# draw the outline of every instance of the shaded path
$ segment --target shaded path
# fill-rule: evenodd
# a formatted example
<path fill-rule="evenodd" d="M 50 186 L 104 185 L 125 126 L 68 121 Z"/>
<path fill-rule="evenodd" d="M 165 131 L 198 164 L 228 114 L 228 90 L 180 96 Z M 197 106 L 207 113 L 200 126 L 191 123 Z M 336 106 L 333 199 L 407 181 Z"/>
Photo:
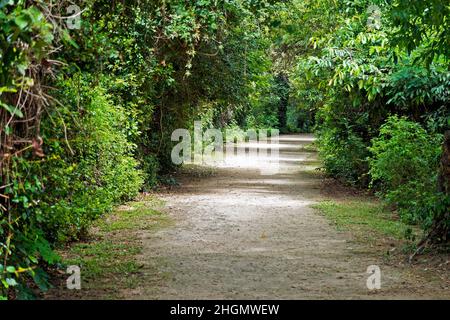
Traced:
<path fill-rule="evenodd" d="M 434 292 L 427 282 L 408 273 L 408 269 L 401 269 L 384 265 L 380 257 L 369 248 L 351 241 L 348 235 L 339 232 L 323 217 L 309 206 L 322 199 L 320 192 L 320 180 L 314 170 L 317 166 L 316 154 L 303 148 L 313 140 L 310 135 L 282 136 L 281 143 L 281 171 L 275 176 L 262 176 L 256 168 L 242 166 L 215 168 L 214 174 L 202 177 L 186 174 L 180 178 L 182 186 L 171 193 L 163 195 L 167 203 L 165 210 L 174 220 L 174 226 L 154 233 L 143 233 L 144 252 L 141 258 L 144 265 L 144 282 L 141 288 L 134 293 L 132 297 L 150 299 L 240 299 L 373 298 L 443 298 L 442 292 Z M 375 295 L 366 288 L 367 267 L 374 264 L 380 266 L 383 273 L 383 290 Z"/>

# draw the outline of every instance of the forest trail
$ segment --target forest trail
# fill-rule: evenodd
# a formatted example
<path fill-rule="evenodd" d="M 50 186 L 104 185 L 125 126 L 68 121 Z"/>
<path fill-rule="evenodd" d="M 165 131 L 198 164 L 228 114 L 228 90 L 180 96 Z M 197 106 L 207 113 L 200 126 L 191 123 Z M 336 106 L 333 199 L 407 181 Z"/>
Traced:
<path fill-rule="evenodd" d="M 242 165 L 204 169 L 204 176 L 196 171 L 184 173 L 180 178 L 181 186 L 161 195 L 166 202 L 164 210 L 174 222 L 171 226 L 154 232 L 142 232 L 141 237 L 145 247 L 140 258 L 143 265 L 143 279 L 140 288 L 126 293 L 127 298 L 136 299 L 317 299 L 414 298 L 450 298 L 450 294 L 408 268 L 385 263 L 383 257 L 368 245 L 354 241 L 348 233 L 340 232 L 324 217 L 310 206 L 325 199 L 320 190 L 321 178 L 315 169 L 319 166 L 316 153 L 305 147 L 313 141 L 312 135 L 291 135 L 280 137 L 280 172 L 272 176 L 261 175 L 258 169 Z M 380 266 L 382 274 L 382 290 L 376 293 L 367 290 L 367 269 L 371 264 Z"/>

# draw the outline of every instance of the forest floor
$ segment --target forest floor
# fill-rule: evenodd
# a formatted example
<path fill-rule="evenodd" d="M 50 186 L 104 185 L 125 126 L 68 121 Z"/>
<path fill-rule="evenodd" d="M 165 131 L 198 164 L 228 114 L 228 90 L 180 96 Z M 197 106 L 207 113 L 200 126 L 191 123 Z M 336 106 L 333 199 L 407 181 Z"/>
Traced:
<path fill-rule="evenodd" d="M 67 264 L 81 265 L 83 290 L 74 292 L 63 288 L 66 283 L 62 283 L 43 297 L 49 299 L 67 298 L 82 299 L 120 298 L 125 299 L 407 299 L 450 299 L 450 255 L 446 253 L 420 256 L 412 265 L 407 262 L 408 253 L 413 250 L 411 242 L 403 240 L 406 231 L 413 235 L 417 232 L 404 224 L 372 197 L 344 187 L 324 177 L 319 170 L 320 163 L 311 144 L 314 139 L 309 135 L 291 135 L 280 137 L 280 171 L 274 175 L 263 175 L 250 159 L 240 159 L 230 166 L 206 167 L 186 167 L 176 178 L 180 184 L 154 195 L 143 196 L 135 202 L 122 207 L 98 223 L 89 240 L 60 250 Z M 367 288 L 367 268 L 372 265 L 380 266 L 381 274 L 381 290 L 372 291 Z"/>

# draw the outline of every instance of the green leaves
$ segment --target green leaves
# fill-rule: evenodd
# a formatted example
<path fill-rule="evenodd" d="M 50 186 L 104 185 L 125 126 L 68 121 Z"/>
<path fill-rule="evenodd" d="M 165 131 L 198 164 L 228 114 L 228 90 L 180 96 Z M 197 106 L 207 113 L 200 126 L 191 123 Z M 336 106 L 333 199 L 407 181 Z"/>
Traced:
<path fill-rule="evenodd" d="M 62 37 L 62 41 L 68 44 L 77 49 L 79 49 L 80 48 L 78 44 L 72 38 L 67 30 L 62 30 L 61 33 Z"/>
<path fill-rule="evenodd" d="M 393 34 L 393 40 L 395 44 L 407 49 L 410 53 L 419 48 L 421 49 L 421 55 L 419 55 L 417 61 L 424 61 L 428 66 L 437 58 L 441 56 L 448 61 L 450 54 L 450 35 L 448 31 L 450 27 L 450 22 L 448 18 L 450 15 L 450 6 L 448 1 L 432 0 L 411 1 L 409 0 L 396 0 L 393 4 L 390 13 L 394 26 L 398 26 Z"/>
<path fill-rule="evenodd" d="M 250 112 L 258 116 L 257 123 L 277 124 L 277 117 L 272 105 L 277 102 L 276 87 L 272 82 L 270 58 L 267 54 L 270 44 L 264 36 L 271 8 L 269 1 L 237 0 L 168 0 L 118 1 L 113 7 L 108 0 L 86 1 L 80 30 L 66 31 L 63 19 L 54 18 L 65 13 L 49 10 L 64 7 L 59 0 L 46 9 L 46 1 L 0 1 L 0 29 L 1 65 L 0 75 L 1 113 L 7 115 L 2 137 L 19 143 L 7 145 L 0 153 L 15 154 L 7 171 L 8 187 L 0 191 L 6 195 L 12 222 L 0 215 L 0 255 L 7 253 L 8 267 L 0 276 L 4 288 L 14 286 L 16 291 L 23 291 L 31 277 L 41 289 L 45 289 L 45 278 L 37 268 L 41 263 L 53 264 L 59 259 L 52 250 L 53 243 L 73 240 L 88 229 L 91 222 L 117 204 L 136 195 L 146 179 L 147 188 L 153 188 L 161 171 L 173 166 L 166 154 L 171 142 L 166 139 L 174 126 L 185 126 L 195 117 L 204 115 L 211 124 L 236 110 L 229 122 L 236 119 L 243 123 Z M 45 112 L 35 114 L 41 93 L 45 100 Z M 42 13 L 54 15 L 48 22 Z M 5 290 L 0 290 L 0 295 L 5 296 Z"/>
<path fill-rule="evenodd" d="M 31 22 L 31 20 L 28 15 L 24 14 L 16 17 L 15 17 L 14 21 L 17 26 L 21 29 L 24 30 Z"/>
<path fill-rule="evenodd" d="M 42 261 L 52 265 L 60 260 L 52 250 L 53 242 L 73 240 L 87 230 L 92 220 L 110 210 L 116 204 L 137 194 L 146 179 L 146 188 L 154 187 L 161 172 L 171 169 L 167 139 L 173 128 L 188 126 L 194 119 L 201 118 L 211 125 L 278 126 L 280 117 L 278 111 L 288 103 L 299 107 L 303 113 L 290 114 L 311 126 L 316 112 L 320 131 L 321 154 L 330 173 L 355 184 L 368 185 L 369 141 L 376 135 L 389 112 L 422 115 L 424 110 L 437 112 L 427 119 L 438 132 L 448 120 L 441 121 L 448 105 L 448 65 L 435 60 L 436 72 L 431 73 L 411 69 L 406 53 L 393 47 L 389 35 L 395 27 L 385 20 L 381 29 L 368 29 L 366 24 L 368 0 L 353 1 L 303 0 L 282 1 L 226 0 L 170 0 L 116 1 L 114 6 L 107 0 L 87 1 L 81 30 L 69 31 L 62 25 L 54 27 L 40 11 L 46 2 L 0 0 L 0 36 L 2 61 L 0 65 L 0 111 L 13 121 L 3 127 L 8 140 L 31 141 L 30 147 L 18 143 L 3 153 L 15 154 L 7 175 L 11 181 L 3 191 L 8 198 L 12 222 L 0 215 L 0 255 L 8 254 L 7 266 L 0 266 L 1 286 L 21 291 L 26 280 L 34 280 L 43 291 L 47 288 L 46 275 L 36 268 Z M 397 139 L 391 140 L 395 155 L 383 149 L 377 153 L 388 165 L 390 159 L 406 154 L 419 164 L 419 158 L 405 137 L 396 132 Z M 41 115 L 31 114 L 35 109 L 34 82 L 26 77 L 37 73 L 46 98 L 46 112 Z M 26 105 L 18 103 L 19 92 L 30 91 Z M 402 127 L 405 132 L 423 134 L 412 127 Z M 29 135 L 22 138 L 25 123 L 30 125 Z M 62 65 L 63 73 L 54 65 Z M 390 145 L 383 136 L 384 146 Z M 408 12 L 403 18 L 411 19 Z"/>
<path fill-rule="evenodd" d="M 16 116 L 20 118 L 24 118 L 22 117 L 24 116 L 21 110 L 17 107 L 12 106 L 1 101 L 0 102 L 0 107 L 1 107 L 9 112 L 12 116 Z"/>
<path fill-rule="evenodd" d="M 432 211 L 427 209 L 428 204 L 437 201 L 439 196 L 436 190 L 436 183 L 438 168 L 438 160 L 441 154 L 442 135 L 429 133 L 417 123 L 409 120 L 405 117 L 392 116 L 387 119 L 386 123 L 381 126 L 379 137 L 372 139 L 372 145 L 369 149 L 371 153 L 369 160 L 370 166 L 371 186 L 381 192 L 385 200 L 399 208 L 401 214 L 405 220 L 411 223 L 425 223 L 425 227 L 429 226 L 430 217 L 432 218 Z"/>
<path fill-rule="evenodd" d="M 14 275 L 18 276 L 18 270 L 13 266 L 7 266 L 5 270 L 4 266 L 0 263 L 0 282 L 2 283 L 3 287 L 7 289 L 18 285 L 18 283 L 15 278 L 11 277 Z"/>
<path fill-rule="evenodd" d="M 32 5 L 35 1 L 0 1 L 0 53 L 1 57 L 0 70 L 0 110 L 5 116 L 2 125 L 3 139 L 0 143 L 0 153 L 9 155 L 13 154 L 10 165 L 2 168 L 1 176 L 8 178 L 4 182 L 7 186 L 0 191 L 8 202 L 8 212 L 3 211 L 5 206 L 0 207 L 0 252 L 2 262 L 6 261 L 6 266 L 0 265 L 0 294 L 3 298 L 7 289 L 20 290 L 28 277 L 34 273 L 33 268 L 44 259 L 51 264 L 53 260 L 48 242 L 46 247 L 34 237 L 40 230 L 35 227 L 37 220 L 34 219 L 33 211 L 37 205 L 36 197 L 40 192 L 39 184 L 34 184 L 34 176 L 30 171 L 34 167 L 21 153 L 18 145 L 9 141 L 33 139 L 22 135 L 22 131 L 16 121 L 25 118 L 25 114 L 29 117 L 38 118 L 42 115 L 36 115 L 34 102 L 24 98 L 33 92 L 34 80 L 27 76 L 33 73 L 28 71 L 31 63 L 38 64 L 49 54 L 53 40 L 52 25 L 45 20 L 44 16 L 38 8 Z M 33 143 L 33 150 L 38 151 L 40 147 L 37 143 Z"/>
<path fill-rule="evenodd" d="M 11 273 L 15 273 L 16 270 L 15 267 L 11 266 L 8 266 L 6 269 L 7 272 Z"/>
<path fill-rule="evenodd" d="M 36 7 L 33 6 L 23 10 L 16 10 L 17 14 L 13 15 L 14 19 L 14 23 L 19 27 L 21 31 L 24 31 L 31 28 L 36 27 L 36 28 L 41 27 L 40 23 L 43 19 L 43 15 L 42 14 Z"/>
<path fill-rule="evenodd" d="M 383 11 L 381 28 L 367 28 L 367 9 L 374 1 L 342 1 L 328 17 L 333 23 L 331 28 L 319 28 L 325 24 L 315 24 L 315 35 L 308 34 L 310 41 L 297 57 L 297 66 L 293 71 L 294 83 L 301 108 L 311 108 L 317 112 L 317 127 L 320 144 L 319 149 L 328 174 L 351 183 L 366 186 L 372 181 L 372 186 L 383 194 L 384 198 L 400 210 L 403 218 L 410 222 L 420 222 L 424 230 L 428 228 L 447 202 L 436 191 L 437 159 L 442 151 L 440 134 L 449 128 L 450 110 L 449 33 L 448 19 L 450 7 L 448 1 L 430 0 L 420 1 L 398 0 L 392 2 L 376 1 Z M 311 14 L 309 1 L 298 1 L 307 7 L 297 6 L 311 22 L 323 19 L 320 13 Z M 290 33 L 291 41 L 304 44 L 304 33 Z M 315 5 L 325 8 L 320 11 L 325 13 L 330 1 L 315 1 Z"/>

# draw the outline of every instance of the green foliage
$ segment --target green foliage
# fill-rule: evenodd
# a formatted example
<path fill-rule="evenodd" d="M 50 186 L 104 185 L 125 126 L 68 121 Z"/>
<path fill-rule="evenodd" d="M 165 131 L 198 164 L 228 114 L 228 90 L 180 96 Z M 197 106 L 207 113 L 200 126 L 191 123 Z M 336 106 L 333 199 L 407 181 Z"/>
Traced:
<path fill-rule="evenodd" d="M 0 95 L 6 92 L 14 92 L 16 86 L 25 85 L 30 78 L 25 75 L 32 58 L 41 59 L 46 56 L 49 44 L 53 42 L 52 26 L 46 20 L 43 15 L 36 6 L 25 7 L 24 1 L 14 0 L 9 1 L 2 1 L 0 4 L 0 39 L 1 47 L 0 90 Z M 19 45 L 22 43 L 28 43 L 28 46 Z M 2 102 L 2 107 L 6 107 Z"/>
<path fill-rule="evenodd" d="M 381 128 L 379 137 L 373 139 L 371 148 L 370 171 L 372 186 L 377 188 L 388 202 L 398 208 L 401 215 L 405 220 L 411 223 L 424 223 L 428 228 L 432 224 L 434 212 L 431 208 L 443 196 L 437 193 L 437 177 L 439 160 L 441 153 L 442 135 L 428 133 L 419 124 L 396 116 L 389 118 Z"/>
<path fill-rule="evenodd" d="M 61 104 L 55 112 L 50 112 L 48 122 L 44 122 L 45 129 L 44 136 L 49 142 L 45 149 L 49 160 L 39 169 L 45 171 L 44 182 L 46 191 L 42 199 L 41 209 L 45 214 L 44 222 L 47 233 L 54 239 L 61 241 L 75 237 L 86 230 L 90 222 L 111 209 L 113 205 L 136 196 L 143 182 L 141 171 L 137 169 L 139 163 L 132 157 L 136 146 L 128 140 L 128 136 L 132 136 L 136 126 L 129 122 L 130 116 L 123 107 L 113 104 L 112 100 L 101 85 L 89 87 L 90 81 L 79 75 L 73 78 L 61 81 L 58 86 L 64 89 L 55 94 Z M 67 136 L 59 130 L 55 132 L 52 128 L 59 128 L 64 125 L 67 131 Z M 52 121 L 56 122 L 56 126 L 52 125 Z"/>
<path fill-rule="evenodd" d="M 2 213 L 0 220 L 0 256 L 2 259 L 0 265 L 0 279 L 3 288 L 0 292 L 20 286 L 26 281 L 34 280 L 39 287 L 46 287 L 46 283 L 41 281 L 40 275 L 43 269 L 37 268 L 39 262 L 47 264 L 52 264 L 58 261 L 59 257 L 53 253 L 51 246 L 46 237 L 39 226 L 45 217 L 39 207 L 39 197 L 42 193 L 43 187 L 37 176 L 32 173 L 31 165 L 25 159 L 15 159 L 13 165 L 14 170 L 11 179 L 14 182 L 5 188 L 4 193 L 10 199 L 12 204 L 8 214 Z"/>
<path fill-rule="evenodd" d="M 342 120 L 339 124 L 340 127 L 336 127 L 334 123 L 332 128 L 325 126 L 331 123 L 324 124 L 318 134 L 318 147 L 324 166 L 328 173 L 344 182 L 359 186 L 365 183 L 366 179 L 361 173 L 367 172 L 367 163 L 366 158 L 368 155 L 367 147 L 362 137 L 357 134 L 348 122 Z M 338 121 L 339 119 L 334 119 Z"/>
<path fill-rule="evenodd" d="M 22 142 L 15 142 L 29 137 L 23 137 L 23 133 L 27 128 L 22 124 L 16 125 L 16 119 L 28 124 L 26 116 L 33 112 L 32 108 L 24 108 L 17 96 L 28 96 L 36 82 L 29 69 L 29 65 L 44 58 L 48 53 L 53 40 L 52 25 L 46 21 L 43 14 L 33 4 L 25 5 L 24 1 L 10 1 L 0 1 L 0 147 L 0 298 L 8 297 L 8 292 L 13 292 L 15 288 L 23 287 L 25 281 L 34 282 L 39 286 L 44 287 L 41 280 L 41 270 L 38 266 L 39 263 L 46 264 L 54 263 L 59 258 L 52 252 L 51 247 L 39 225 L 42 216 L 39 208 L 39 197 L 42 193 L 43 187 L 38 175 L 32 171 L 31 154 L 30 149 L 39 154 L 39 142 L 34 138 L 32 147 L 24 147 Z"/>
<path fill-rule="evenodd" d="M 422 53 L 417 59 L 424 60 L 429 64 L 437 57 L 441 56 L 447 59 L 450 55 L 450 35 L 448 31 L 450 27 L 450 23 L 448 18 L 450 15 L 450 5 L 448 2 L 439 0 L 396 0 L 392 5 L 391 14 L 394 25 L 397 26 L 395 30 L 395 42 L 411 51 L 419 47 L 423 49 Z"/>

